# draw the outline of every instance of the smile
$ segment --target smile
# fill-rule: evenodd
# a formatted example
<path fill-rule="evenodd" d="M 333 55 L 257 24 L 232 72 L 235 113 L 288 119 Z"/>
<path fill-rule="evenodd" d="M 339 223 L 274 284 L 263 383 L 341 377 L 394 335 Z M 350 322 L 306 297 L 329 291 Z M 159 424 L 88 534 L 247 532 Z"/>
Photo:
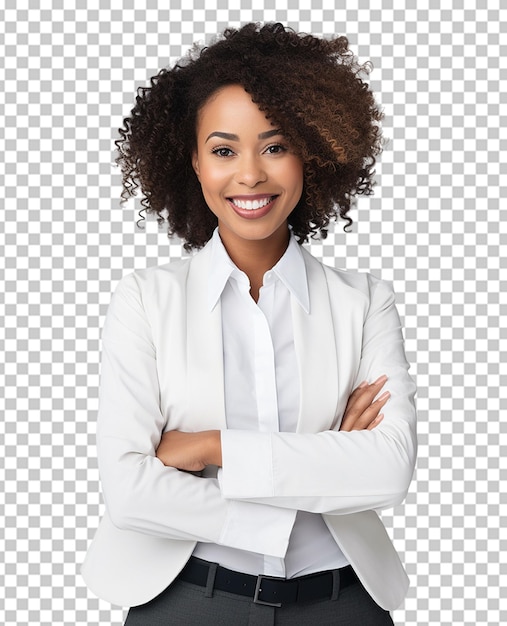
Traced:
<path fill-rule="evenodd" d="M 272 202 L 276 196 L 264 196 L 266 197 L 252 199 L 234 198 L 229 198 L 229 201 L 237 208 L 249 211 L 257 210 L 262 208 L 266 206 Z"/>

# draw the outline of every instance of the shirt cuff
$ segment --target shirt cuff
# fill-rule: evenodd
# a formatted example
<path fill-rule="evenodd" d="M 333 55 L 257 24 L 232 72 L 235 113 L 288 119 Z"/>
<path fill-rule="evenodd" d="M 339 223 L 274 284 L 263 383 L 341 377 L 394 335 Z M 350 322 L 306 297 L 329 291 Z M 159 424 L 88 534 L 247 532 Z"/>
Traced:
<path fill-rule="evenodd" d="M 222 467 L 217 474 L 222 495 L 228 502 L 227 515 L 219 543 L 232 547 L 247 550 L 281 558 L 285 556 L 297 511 L 289 508 L 279 508 L 265 504 L 242 501 L 240 498 L 267 497 L 273 494 L 273 483 L 271 463 L 271 434 L 236 430 L 223 430 L 221 434 L 222 456 Z"/>
<path fill-rule="evenodd" d="M 290 537 L 297 513 L 294 509 L 283 509 L 266 505 L 235 500 L 228 500 L 226 519 L 218 543 L 225 546 L 281 558 L 285 557 Z"/>
<path fill-rule="evenodd" d="M 223 497 L 233 499 L 245 499 L 269 497 L 274 495 L 274 488 L 272 458 L 271 433 L 265 433 L 237 430 L 222 430 L 221 435 L 222 457 L 222 470 L 220 474 L 220 485 Z"/>

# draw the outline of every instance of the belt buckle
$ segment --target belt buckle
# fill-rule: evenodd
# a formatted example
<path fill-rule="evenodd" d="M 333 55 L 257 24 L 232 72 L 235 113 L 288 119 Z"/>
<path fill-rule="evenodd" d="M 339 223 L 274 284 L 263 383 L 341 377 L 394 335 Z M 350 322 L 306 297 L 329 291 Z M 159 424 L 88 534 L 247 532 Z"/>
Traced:
<path fill-rule="evenodd" d="M 259 593 L 262 592 L 262 579 L 277 580 L 279 581 L 281 578 L 277 577 L 262 575 L 258 575 L 257 578 L 256 584 L 253 601 L 254 603 L 273 607 L 281 607 L 283 603 L 279 603 L 264 601 L 259 599 Z"/>

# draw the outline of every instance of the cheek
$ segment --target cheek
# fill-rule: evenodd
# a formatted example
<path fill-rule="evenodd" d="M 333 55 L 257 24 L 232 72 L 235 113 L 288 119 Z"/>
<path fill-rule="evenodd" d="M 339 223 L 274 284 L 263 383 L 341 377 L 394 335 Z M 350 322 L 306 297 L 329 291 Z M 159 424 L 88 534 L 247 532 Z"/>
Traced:
<path fill-rule="evenodd" d="M 303 165 L 300 160 L 295 158 L 288 172 L 288 179 L 290 179 L 292 185 L 297 192 L 301 194 L 303 188 L 304 174 Z"/>
<path fill-rule="evenodd" d="M 223 194 L 225 187 L 222 176 L 215 169 L 211 169 L 201 165 L 199 181 L 204 199 L 210 210 L 216 214 L 214 208 L 219 206 L 220 199 Z"/>
<path fill-rule="evenodd" d="M 205 162 L 203 162 L 200 168 L 199 180 L 203 189 L 206 188 L 211 192 L 218 191 L 221 185 L 222 185 L 226 178 L 222 168 L 217 167 Z"/>

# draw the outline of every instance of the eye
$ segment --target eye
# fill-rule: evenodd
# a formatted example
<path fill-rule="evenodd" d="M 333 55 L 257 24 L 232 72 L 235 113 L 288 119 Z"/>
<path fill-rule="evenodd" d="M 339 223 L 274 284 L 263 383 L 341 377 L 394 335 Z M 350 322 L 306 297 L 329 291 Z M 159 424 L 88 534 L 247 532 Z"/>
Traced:
<path fill-rule="evenodd" d="M 269 154 L 279 154 L 287 151 L 288 149 L 287 147 L 281 144 L 272 144 L 266 148 L 266 152 Z"/>
<path fill-rule="evenodd" d="M 231 156 L 234 154 L 232 150 L 230 148 L 226 147 L 217 147 L 211 150 L 211 152 L 217 156 L 222 158 Z"/>

